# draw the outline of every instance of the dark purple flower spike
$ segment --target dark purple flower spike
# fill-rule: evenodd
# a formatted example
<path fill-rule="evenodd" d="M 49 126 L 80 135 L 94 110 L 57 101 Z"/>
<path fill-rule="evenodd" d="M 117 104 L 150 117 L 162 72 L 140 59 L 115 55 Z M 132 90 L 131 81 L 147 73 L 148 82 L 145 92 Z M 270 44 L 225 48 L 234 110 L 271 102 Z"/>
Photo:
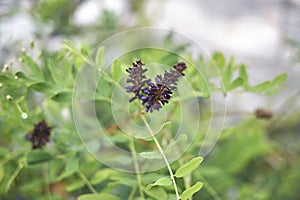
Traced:
<path fill-rule="evenodd" d="M 187 68 L 185 62 L 179 62 L 172 67 L 175 68 L 164 72 L 164 76 L 158 74 L 155 79 L 156 84 L 150 81 L 152 80 L 147 78 L 144 74 L 148 69 L 143 69 L 144 64 L 140 60 L 133 64 L 133 66 L 126 70 L 129 74 L 129 77 L 126 82 L 128 83 L 132 83 L 133 85 L 125 87 L 127 92 L 136 94 L 135 96 L 128 101 L 131 102 L 136 99 L 140 99 L 145 107 L 146 112 L 155 110 L 159 110 L 163 105 L 167 104 L 172 96 L 173 92 L 177 89 L 177 83 L 180 77 L 184 76 L 183 71 Z"/>
<path fill-rule="evenodd" d="M 26 139 L 32 143 L 32 149 L 36 149 L 41 148 L 45 145 L 46 145 L 46 143 L 50 141 L 51 130 L 52 128 L 48 126 L 46 122 L 44 120 L 34 125 L 34 130 L 30 133 L 27 136 L 26 134 Z"/>

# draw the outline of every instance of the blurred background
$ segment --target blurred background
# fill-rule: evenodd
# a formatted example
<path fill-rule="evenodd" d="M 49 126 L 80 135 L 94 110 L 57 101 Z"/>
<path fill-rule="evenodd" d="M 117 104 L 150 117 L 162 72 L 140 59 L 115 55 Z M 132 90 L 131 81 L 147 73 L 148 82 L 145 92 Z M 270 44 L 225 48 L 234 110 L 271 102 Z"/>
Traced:
<path fill-rule="evenodd" d="M 150 0 L 103 0 L 99 1 L 95 0 L 46 0 L 42 1 L 28 0 L 0 0 L 0 14 L 1 18 L 0 27 L 1 51 L 0 66 L 13 60 L 14 51 L 23 49 L 33 38 L 39 47 L 51 51 L 55 51 L 61 48 L 60 43 L 65 38 L 69 38 L 74 41 L 94 45 L 115 33 L 132 28 L 151 26 L 174 30 L 186 35 L 198 43 L 209 52 L 220 51 L 228 57 L 233 55 L 236 60 L 247 65 L 252 75 L 250 81 L 254 83 L 258 83 L 266 79 L 270 79 L 281 72 L 287 72 L 290 76 L 287 84 L 288 92 L 280 95 L 288 95 L 297 92 L 298 88 L 297 78 L 300 74 L 299 59 L 300 27 L 300 0 L 254 0 L 250 2 L 245 0 L 229 0 L 221 3 L 216 0 L 206 1 L 202 0 L 198 1 L 193 0 L 188 3 L 173 0 L 166 1 Z M 264 101 L 258 97 L 246 96 L 231 98 L 240 98 L 242 108 L 251 109 Z M 249 99 L 255 98 L 255 101 L 249 101 Z"/>
<path fill-rule="evenodd" d="M 263 188 L 261 191 L 247 185 L 242 188 L 245 193 L 257 192 L 258 196 L 253 197 L 253 199 L 268 199 L 270 193 L 277 192 L 278 199 L 286 197 L 295 200 L 300 198 L 300 175 L 299 171 L 300 161 L 299 157 L 300 153 L 300 98 L 299 89 L 300 67 L 300 0 L 228 0 L 224 1 L 212 0 L 208 1 L 202 0 L 181 1 L 171 0 L 164 1 L 154 0 L 47 0 L 40 1 L 34 0 L 0 0 L 0 66 L 17 61 L 22 48 L 26 47 L 33 39 L 38 48 L 51 52 L 55 52 L 62 48 L 60 44 L 66 37 L 79 44 L 85 43 L 91 46 L 95 45 L 112 35 L 133 28 L 139 28 L 153 26 L 180 32 L 195 41 L 202 46 L 210 53 L 220 51 L 228 58 L 233 56 L 237 63 L 243 63 L 247 66 L 251 83 L 256 84 L 273 78 L 283 72 L 288 73 L 288 79 L 283 89 L 278 94 L 268 97 L 246 93 L 229 94 L 226 99 L 229 111 L 252 111 L 258 107 L 264 107 L 272 110 L 275 114 L 275 120 L 266 126 L 266 137 L 271 138 L 274 149 L 273 153 L 263 158 L 267 163 L 267 167 L 259 160 L 252 159 L 251 163 L 233 174 L 239 176 L 239 181 L 248 181 L 252 178 L 256 178 Z M 222 197 L 225 191 L 229 199 L 234 199 L 235 192 L 237 186 L 227 181 L 225 185 L 218 183 L 216 177 L 210 179 L 208 174 L 208 181 Z M 213 159 L 218 157 L 218 152 L 224 151 L 222 144 L 212 155 L 211 165 L 216 166 L 218 162 Z M 233 116 L 228 115 L 228 119 L 241 118 L 238 114 Z M 255 167 L 260 167 L 259 173 L 255 173 Z M 253 177 L 245 176 L 249 172 Z M 273 168 L 270 173 L 269 168 Z M 212 195 L 207 195 L 208 199 Z"/>

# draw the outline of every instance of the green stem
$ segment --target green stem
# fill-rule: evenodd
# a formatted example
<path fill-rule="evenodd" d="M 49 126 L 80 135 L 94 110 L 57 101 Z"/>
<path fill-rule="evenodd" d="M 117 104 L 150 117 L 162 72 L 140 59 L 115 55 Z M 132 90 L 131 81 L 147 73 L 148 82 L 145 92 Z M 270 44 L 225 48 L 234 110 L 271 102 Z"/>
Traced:
<path fill-rule="evenodd" d="M 135 194 L 137 189 L 137 185 L 135 185 L 131 191 L 128 197 L 128 200 L 133 200 Z"/>
<path fill-rule="evenodd" d="M 97 192 L 89 181 L 83 173 L 82 173 L 78 168 L 77 173 L 79 176 L 87 186 L 91 192 L 96 194 Z"/>
<path fill-rule="evenodd" d="M 209 193 L 210 193 L 215 200 L 219 200 L 221 199 L 218 195 L 217 193 L 204 177 L 201 175 L 199 175 L 200 179 L 202 179 L 205 185 L 205 187 Z"/>
<path fill-rule="evenodd" d="M 168 113 L 167 120 L 170 120 L 171 116 L 173 116 L 173 115 L 177 108 L 179 104 L 175 100 L 172 110 Z M 184 184 L 185 188 L 186 189 L 190 188 L 191 184 L 190 183 L 190 176 L 184 176 L 183 179 Z M 182 166 L 183 166 L 184 162 L 182 158 L 180 157 L 178 160 L 179 165 Z M 170 133 L 168 132 L 166 132 L 168 136 L 171 142 L 172 137 Z M 177 154 L 181 152 L 178 151 L 178 148 L 175 148 L 175 150 Z M 189 200 L 192 200 L 192 197 L 190 197 Z M 176 146 L 178 145 L 176 144 L 175 144 Z"/>
<path fill-rule="evenodd" d="M 48 182 L 49 184 L 49 178 L 48 174 L 49 170 L 49 162 L 46 162 L 43 166 L 43 176 L 46 192 L 47 197 L 48 195 L 48 199 L 52 199 L 50 190 L 49 186 Z"/>
<path fill-rule="evenodd" d="M 145 125 L 152 137 L 161 155 L 163 159 L 164 160 L 169 172 L 171 180 L 172 180 L 174 186 L 176 197 L 177 200 L 181 199 L 180 198 L 177 187 L 173 172 L 172 171 L 171 167 L 162 148 L 157 139 L 155 136 L 155 135 L 148 123 L 144 115 L 142 113 L 140 116 Z"/>
<path fill-rule="evenodd" d="M 136 152 L 133 139 L 131 137 L 130 140 L 130 148 L 132 153 L 134 166 L 136 174 L 136 177 L 138 186 L 140 195 L 143 199 L 145 199 L 142 188 L 142 184 L 141 180 L 140 171 L 138 163 L 136 156 Z"/>
<path fill-rule="evenodd" d="M 23 168 L 25 165 L 26 161 L 26 157 L 23 157 L 19 163 L 18 166 L 12 175 L 7 182 L 5 189 L 5 193 L 7 193 L 11 185 L 17 176 Z"/>
<path fill-rule="evenodd" d="M 24 152 L 18 151 L 14 151 L 16 152 L 11 152 L 13 153 L 9 154 L 2 159 L 0 161 L 0 166 L 4 165 L 5 163 L 11 160 L 15 157 Z"/>

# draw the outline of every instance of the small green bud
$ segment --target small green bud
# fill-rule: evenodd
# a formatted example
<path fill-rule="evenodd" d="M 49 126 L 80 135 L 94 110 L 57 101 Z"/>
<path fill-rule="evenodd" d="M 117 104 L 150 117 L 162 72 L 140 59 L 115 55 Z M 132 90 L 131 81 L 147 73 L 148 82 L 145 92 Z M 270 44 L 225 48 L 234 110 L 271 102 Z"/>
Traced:
<path fill-rule="evenodd" d="M 32 48 L 32 50 L 35 46 L 35 45 L 33 38 L 30 42 L 30 48 Z"/>
<path fill-rule="evenodd" d="M 21 53 L 22 51 L 22 56 L 25 57 L 27 55 L 26 50 L 25 48 L 22 48 Z"/>
<path fill-rule="evenodd" d="M 7 64 L 6 63 L 3 67 L 2 72 L 6 72 L 9 71 L 9 65 Z"/>
<path fill-rule="evenodd" d="M 20 61 L 18 62 L 24 63 L 22 62 L 26 62 L 25 61 L 24 57 L 20 57 L 18 60 Z"/>
<path fill-rule="evenodd" d="M 28 118 L 28 114 L 24 112 L 22 112 L 21 117 L 23 119 L 27 119 Z"/>
<path fill-rule="evenodd" d="M 39 59 L 42 55 L 42 52 L 40 50 L 37 54 L 37 56 Z"/>
<path fill-rule="evenodd" d="M 9 101 L 12 101 L 13 100 L 11 96 L 10 95 L 6 95 L 6 99 Z"/>

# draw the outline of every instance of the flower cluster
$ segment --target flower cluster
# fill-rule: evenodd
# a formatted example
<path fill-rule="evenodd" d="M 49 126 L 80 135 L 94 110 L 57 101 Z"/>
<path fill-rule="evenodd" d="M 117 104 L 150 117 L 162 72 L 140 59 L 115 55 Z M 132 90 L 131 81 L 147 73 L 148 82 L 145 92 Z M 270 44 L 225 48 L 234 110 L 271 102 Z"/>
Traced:
<path fill-rule="evenodd" d="M 172 96 L 173 92 L 177 89 L 177 83 L 180 77 L 184 76 L 183 71 L 187 68 L 185 62 L 179 62 L 172 67 L 175 69 L 170 69 L 169 71 L 165 71 L 163 76 L 158 74 L 155 79 L 155 84 L 143 74 L 148 70 L 143 68 L 144 65 L 141 60 L 137 60 L 130 68 L 125 71 L 129 73 L 129 77 L 126 82 L 133 84 L 125 87 L 128 93 L 134 93 L 134 97 L 130 98 L 129 103 L 136 99 L 141 100 L 146 112 L 155 110 L 159 110 L 163 105 L 167 104 Z"/>
<path fill-rule="evenodd" d="M 44 121 L 42 121 L 34 125 L 34 130 L 26 136 L 26 139 L 30 141 L 32 144 L 32 149 L 36 149 L 40 148 L 46 144 L 46 143 L 50 141 L 51 127 L 48 127 L 47 123 Z"/>

